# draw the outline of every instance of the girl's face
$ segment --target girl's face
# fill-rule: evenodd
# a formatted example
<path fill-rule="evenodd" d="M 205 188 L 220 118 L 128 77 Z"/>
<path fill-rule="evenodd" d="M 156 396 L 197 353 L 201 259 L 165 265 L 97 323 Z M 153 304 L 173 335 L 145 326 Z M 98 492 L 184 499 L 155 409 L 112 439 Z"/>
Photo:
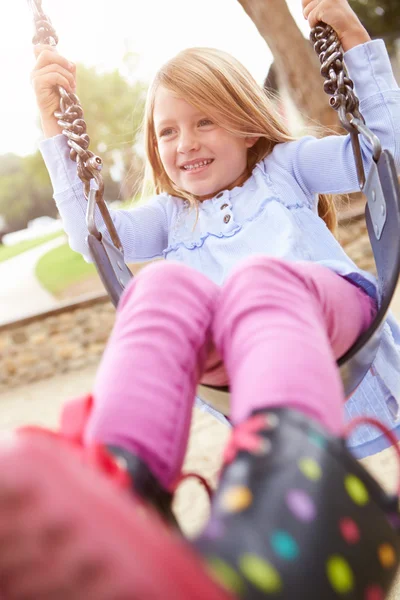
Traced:
<path fill-rule="evenodd" d="M 176 186 L 203 200 L 211 197 L 220 191 L 229 188 L 239 180 L 246 170 L 247 162 L 247 150 L 256 143 L 257 138 L 241 138 L 231 134 L 214 123 L 208 115 L 200 112 L 193 106 L 184 100 L 175 96 L 167 89 L 160 86 L 156 93 L 153 117 L 157 143 L 160 157 L 166 173 Z"/>

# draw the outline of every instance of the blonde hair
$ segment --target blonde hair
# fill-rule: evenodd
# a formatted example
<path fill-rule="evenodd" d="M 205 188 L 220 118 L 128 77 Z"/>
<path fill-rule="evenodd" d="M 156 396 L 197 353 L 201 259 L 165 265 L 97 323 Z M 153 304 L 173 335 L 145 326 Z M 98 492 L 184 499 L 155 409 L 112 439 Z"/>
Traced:
<path fill-rule="evenodd" d="M 213 118 L 217 124 L 235 136 L 260 138 L 248 151 L 247 160 L 247 168 L 249 176 L 256 164 L 271 153 L 275 145 L 294 140 L 280 118 L 272 100 L 241 63 L 228 53 L 213 48 L 190 48 L 182 51 L 163 66 L 158 72 L 148 92 L 145 109 L 144 126 L 145 147 L 147 158 L 144 182 L 144 190 L 151 183 L 156 193 L 164 192 L 185 199 L 192 205 L 198 205 L 198 201 L 192 195 L 176 186 L 166 173 L 159 155 L 153 119 L 155 98 L 158 87 L 162 86 Z M 320 195 L 318 209 L 319 214 L 333 233 L 336 229 L 337 221 L 333 197 L 329 195 Z"/>

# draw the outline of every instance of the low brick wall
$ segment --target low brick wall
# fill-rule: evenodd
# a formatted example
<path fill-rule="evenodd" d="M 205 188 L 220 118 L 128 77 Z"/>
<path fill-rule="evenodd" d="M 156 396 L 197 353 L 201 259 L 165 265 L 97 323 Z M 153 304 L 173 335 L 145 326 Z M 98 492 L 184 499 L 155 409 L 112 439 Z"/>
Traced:
<path fill-rule="evenodd" d="M 0 327 L 0 393 L 12 387 L 53 376 L 57 374 L 80 369 L 98 361 L 103 351 L 115 318 L 115 310 L 107 295 L 103 295 L 86 298 L 74 303 L 70 303 L 48 312 L 43 313 Z"/>
<path fill-rule="evenodd" d="M 98 362 L 110 333 L 115 317 L 115 310 L 105 294 L 101 294 L 70 303 L 48 312 L 42 313 L 26 319 L 9 324 L 0 327 L 0 393 L 12 387 L 50 377 L 70 371 L 78 370 Z M 374 265 L 368 237 L 366 231 L 364 220 L 358 219 L 342 220 L 340 227 L 340 242 L 353 260 L 363 269 L 374 272 Z"/>

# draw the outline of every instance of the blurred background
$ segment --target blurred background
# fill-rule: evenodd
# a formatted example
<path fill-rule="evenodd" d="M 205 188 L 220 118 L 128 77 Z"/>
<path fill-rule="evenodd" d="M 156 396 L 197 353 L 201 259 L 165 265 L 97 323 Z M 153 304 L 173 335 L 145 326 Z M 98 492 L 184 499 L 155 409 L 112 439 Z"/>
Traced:
<path fill-rule="evenodd" d="M 143 164 L 141 121 L 147 87 L 159 66 L 180 50 L 192 46 L 212 46 L 230 52 L 246 66 L 260 84 L 274 96 L 276 105 L 294 135 L 343 133 L 323 87 L 318 60 L 309 41 L 309 27 L 302 14 L 301 0 L 145 0 L 95 0 L 43 0 L 43 10 L 51 19 L 59 37 L 58 51 L 78 66 L 78 95 L 83 107 L 91 141 L 90 149 L 104 159 L 105 199 L 111 208 L 128 207 L 139 201 L 136 191 L 140 186 Z M 4 0 L 1 6 L 3 27 L 0 42 L 2 77 L 0 105 L 2 120 L 0 135 L 0 430 L 28 423 L 55 425 L 64 399 L 89 391 L 115 315 L 94 268 L 68 247 L 54 202 L 49 178 L 38 149 L 41 133 L 30 77 L 34 62 L 31 40 L 33 35 L 32 17 L 26 0 Z M 398 83 L 400 80 L 400 0 L 349 0 L 373 39 L 384 38 Z M 215 481 L 219 463 L 219 452 L 229 431 L 208 414 L 196 414 L 186 466 Z M 365 198 L 359 193 L 338 201 L 339 217 L 338 239 L 359 266 L 373 272 L 374 267 L 363 217 Z M 204 518 L 207 506 L 197 487 L 178 498 L 178 512 L 188 533 L 193 532 Z M 384 479 L 397 469 L 384 455 L 379 461 L 376 475 Z M 397 298 L 394 309 L 400 317 L 400 302 Z"/>

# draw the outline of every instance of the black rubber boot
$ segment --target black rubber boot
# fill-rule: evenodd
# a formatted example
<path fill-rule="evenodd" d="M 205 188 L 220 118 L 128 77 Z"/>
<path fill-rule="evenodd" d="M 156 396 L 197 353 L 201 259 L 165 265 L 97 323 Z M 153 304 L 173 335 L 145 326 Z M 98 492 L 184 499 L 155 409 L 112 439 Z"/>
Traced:
<path fill-rule="evenodd" d="M 210 519 L 204 531 L 194 544 L 198 551 L 203 555 L 218 579 L 237 596 L 249 600 L 269 598 L 276 600 L 383 600 L 391 586 L 399 564 L 400 550 L 400 523 L 398 498 L 387 494 L 346 449 L 344 440 L 331 437 L 319 425 L 296 411 L 279 409 L 254 412 L 249 420 L 235 429 L 226 454 L 228 464 L 224 467 L 218 488 L 213 500 Z"/>
<path fill-rule="evenodd" d="M 134 491 L 142 498 L 154 507 L 168 525 L 170 525 L 176 529 L 181 530 L 172 509 L 173 494 L 164 489 L 142 459 L 122 448 L 112 445 L 107 445 L 106 448 L 128 472 L 131 478 Z"/>

